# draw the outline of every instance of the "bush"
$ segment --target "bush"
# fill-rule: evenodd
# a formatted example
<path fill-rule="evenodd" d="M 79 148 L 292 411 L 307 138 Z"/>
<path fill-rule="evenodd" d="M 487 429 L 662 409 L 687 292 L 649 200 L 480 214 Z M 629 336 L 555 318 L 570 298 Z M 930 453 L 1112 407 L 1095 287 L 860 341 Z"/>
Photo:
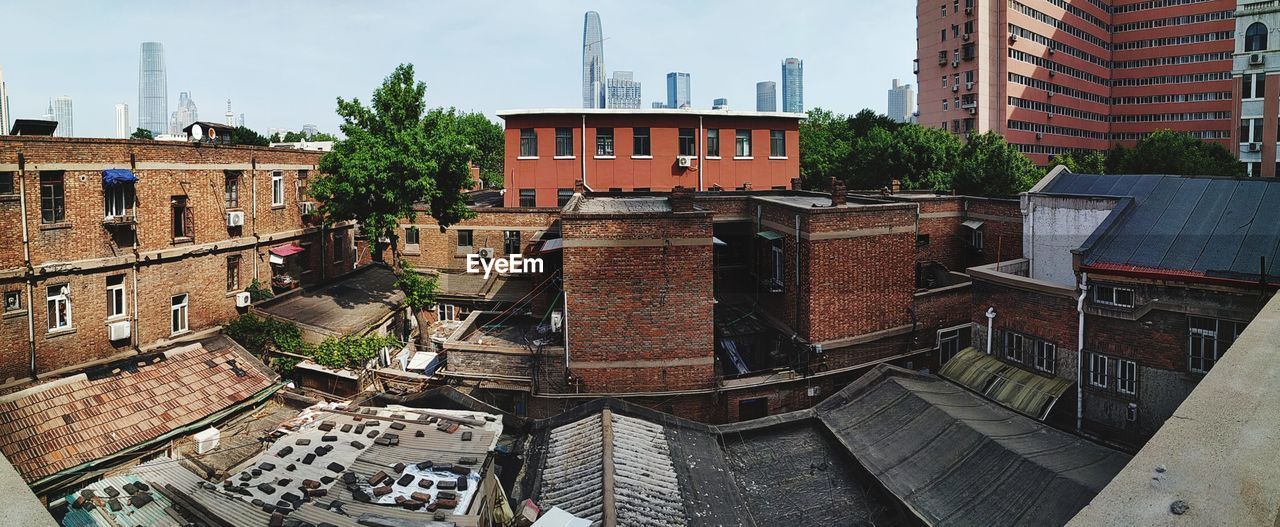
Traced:
<path fill-rule="evenodd" d="M 365 336 L 358 337 L 327 338 L 316 347 L 312 356 L 317 363 L 323 366 L 336 369 L 347 368 L 362 368 L 382 349 L 386 347 L 399 348 L 402 344 L 392 336 Z"/>
<path fill-rule="evenodd" d="M 255 278 L 248 287 L 246 287 L 245 291 L 250 293 L 252 302 L 256 302 L 271 298 L 274 294 L 269 287 L 264 287 L 260 281 Z"/>
<path fill-rule="evenodd" d="M 225 327 L 225 333 L 247 350 L 257 355 L 263 355 L 269 347 L 282 352 L 304 355 L 309 355 L 309 351 L 301 338 L 300 330 L 293 324 L 269 318 L 260 317 L 252 313 L 245 313 L 235 319 Z"/>

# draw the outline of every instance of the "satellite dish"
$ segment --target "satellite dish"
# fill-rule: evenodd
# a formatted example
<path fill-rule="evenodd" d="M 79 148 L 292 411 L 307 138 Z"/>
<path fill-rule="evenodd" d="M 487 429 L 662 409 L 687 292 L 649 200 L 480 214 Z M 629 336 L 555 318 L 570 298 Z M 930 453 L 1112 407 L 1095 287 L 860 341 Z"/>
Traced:
<path fill-rule="evenodd" d="M 193 124 L 191 130 L 191 134 L 194 140 L 199 141 L 202 139 L 203 135 L 202 127 L 198 124 Z"/>
<path fill-rule="evenodd" d="M 208 131 L 208 136 L 210 141 L 212 141 L 216 138 L 217 132 L 216 134 L 216 129 L 212 128 L 211 127 Z"/>

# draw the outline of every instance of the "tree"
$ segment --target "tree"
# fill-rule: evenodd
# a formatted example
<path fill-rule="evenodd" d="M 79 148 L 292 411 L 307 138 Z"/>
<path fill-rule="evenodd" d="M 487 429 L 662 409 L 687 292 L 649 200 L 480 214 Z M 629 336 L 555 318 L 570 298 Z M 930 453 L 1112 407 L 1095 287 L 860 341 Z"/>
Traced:
<path fill-rule="evenodd" d="M 835 178 L 842 181 L 848 181 L 852 172 L 849 163 L 853 155 L 853 138 L 847 117 L 821 108 L 810 109 L 807 118 L 799 125 L 800 147 L 800 176 L 805 188 L 814 189 L 825 188 L 830 178 Z"/>
<path fill-rule="evenodd" d="M 503 184 L 503 159 L 505 148 L 505 139 L 502 127 L 491 121 L 481 113 L 471 112 L 460 112 L 454 107 L 445 108 L 441 107 L 429 110 L 423 124 L 429 131 L 442 130 L 461 135 L 469 145 L 475 148 L 475 157 L 470 160 L 479 167 L 481 179 L 489 186 L 501 188 Z"/>
<path fill-rule="evenodd" d="M 131 139 L 144 139 L 148 140 L 155 139 L 151 131 L 143 128 L 137 128 L 130 136 Z"/>
<path fill-rule="evenodd" d="M 924 127 L 914 124 L 902 124 L 892 134 L 891 161 L 889 176 L 900 181 L 905 190 L 951 190 L 954 185 L 954 171 L 962 145 L 961 141 L 954 135 L 938 128 Z"/>
<path fill-rule="evenodd" d="M 1139 141 L 1133 149 L 1114 149 L 1111 153 L 1119 158 L 1115 162 L 1116 173 L 1227 176 L 1245 176 L 1244 168 L 1227 149 L 1219 144 L 1202 141 L 1189 133 L 1166 130 L 1158 130 Z"/>
<path fill-rule="evenodd" d="M 330 141 L 335 142 L 339 140 L 337 136 L 330 134 L 322 132 L 318 132 L 307 137 L 307 141 L 315 142 L 324 141 Z"/>
<path fill-rule="evenodd" d="M 959 194 L 978 196 L 1009 197 L 1028 190 L 1042 175 L 1032 161 L 994 132 L 987 132 L 980 134 L 971 134 L 960 150 L 954 177 L 954 190 Z"/>
<path fill-rule="evenodd" d="M 1095 174 L 1103 174 L 1107 173 L 1107 164 L 1108 156 L 1102 152 L 1098 151 L 1073 151 L 1065 154 L 1058 155 L 1051 160 L 1050 170 L 1059 165 L 1065 165 L 1067 169 L 1074 173 Z"/>
<path fill-rule="evenodd" d="M 398 219 L 414 219 L 414 204 L 425 203 L 441 229 L 473 215 L 466 205 L 462 190 L 469 180 L 469 167 L 476 150 L 453 126 L 428 126 L 425 118 L 425 84 L 415 80 L 413 65 L 403 64 L 395 69 L 374 92 L 369 107 L 354 99 L 337 98 L 337 112 L 343 119 L 341 129 L 346 138 L 338 142 L 320 161 L 321 176 L 310 186 L 310 193 L 321 202 L 321 211 L 329 221 L 358 220 L 363 233 L 372 239 L 394 238 Z"/>
<path fill-rule="evenodd" d="M 239 126 L 232 130 L 230 139 L 230 143 L 236 145 L 269 146 L 270 142 L 267 138 L 248 128 L 243 126 Z"/>

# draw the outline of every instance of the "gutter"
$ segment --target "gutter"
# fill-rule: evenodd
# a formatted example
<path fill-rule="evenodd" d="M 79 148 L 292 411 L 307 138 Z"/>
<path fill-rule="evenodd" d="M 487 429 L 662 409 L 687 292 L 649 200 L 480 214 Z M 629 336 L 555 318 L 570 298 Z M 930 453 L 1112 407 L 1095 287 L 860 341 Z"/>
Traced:
<path fill-rule="evenodd" d="M 581 117 L 581 144 L 582 142 L 581 162 L 582 182 L 583 186 L 587 191 L 594 192 L 594 190 L 589 185 L 587 177 L 587 165 L 586 161 L 587 157 L 587 150 L 586 133 L 587 129 L 585 119 L 586 115 L 584 112 Z"/>
<path fill-rule="evenodd" d="M 25 156 L 19 151 L 19 176 L 20 222 L 22 226 L 22 237 L 24 260 L 27 276 L 25 282 L 26 296 L 28 341 L 29 353 L 29 371 L 32 379 L 36 378 L 37 373 L 36 366 L 36 349 L 34 329 L 34 314 L 33 295 L 34 283 L 33 268 L 31 262 L 29 229 L 27 223 L 27 203 L 25 195 L 26 184 Z"/>
<path fill-rule="evenodd" d="M 1079 284 L 1080 294 L 1077 301 L 1078 321 L 1077 377 L 1077 391 L 1076 427 L 1077 431 L 1082 430 L 1083 402 L 1082 399 L 1084 339 L 1084 328 L 1085 314 L 1083 309 L 1084 301 L 1087 296 L 1087 273 L 1082 272 Z"/>

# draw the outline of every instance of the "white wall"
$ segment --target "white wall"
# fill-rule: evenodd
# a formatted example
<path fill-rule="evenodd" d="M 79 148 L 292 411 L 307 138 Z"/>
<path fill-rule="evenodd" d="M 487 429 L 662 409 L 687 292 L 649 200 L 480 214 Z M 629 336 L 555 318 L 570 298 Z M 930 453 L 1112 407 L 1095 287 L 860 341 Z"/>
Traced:
<path fill-rule="evenodd" d="M 1115 198 L 1081 197 L 1061 197 L 1030 194 L 1028 198 L 1028 209 L 1024 217 L 1023 231 L 1024 256 L 1031 260 L 1030 278 L 1073 287 L 1076 280 L 1074 271 L 1072 250 L 1080 247 L 1111 212 L 1119 201 Z"/>

